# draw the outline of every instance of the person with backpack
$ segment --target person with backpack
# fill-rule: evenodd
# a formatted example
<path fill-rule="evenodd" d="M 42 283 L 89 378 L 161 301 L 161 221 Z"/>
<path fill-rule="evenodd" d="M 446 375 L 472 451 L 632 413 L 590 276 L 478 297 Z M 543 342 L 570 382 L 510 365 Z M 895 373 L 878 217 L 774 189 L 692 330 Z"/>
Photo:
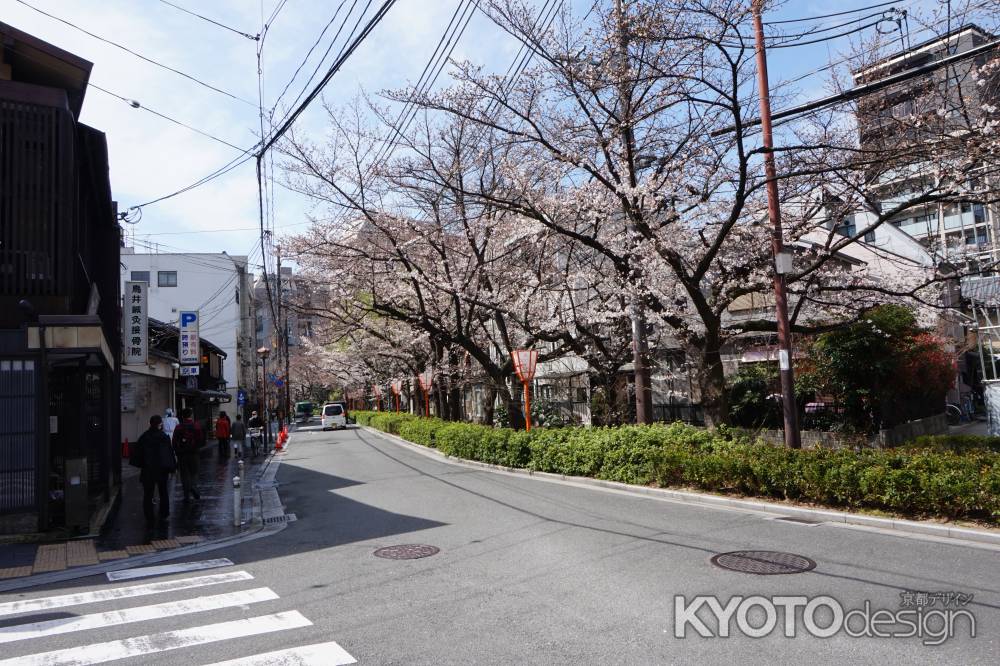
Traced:
<path fill-rule="evenodd" d="M 247 432 L 246 425 L 242 420 L 242 416 L 237 413 L 236 419 L 231 426 L 231 438 L 234 454 L 241 458 L 244 456 L 245 442 Z"/>
<path fill-rule="evenodd" d="M 185 503 L 189 500 L 192 495 L 196 501 L 200 499 L 200 494 L 197 487 L 199 456 L 200 449 L 206 440 L 203 431 L 193 419 L 192 409 L 185 409 L 182 413 L 182 421 L 173 432 L 173 447 L 177 457 L 178 467 L 183 488 Z"/>
<path fill-rule="evenodd" d="M 219 417 L 216 422 L 215 432 L 218 445 L 218 451 L 220 460 L 229 458 L 229 441 L 231 434 L 231 423 L 227 415 L 224 411 L 220 411 Z"/>
<path fill-rule="evenodd" d="M 150 428 L 140 436 L 131 451 L 130 464 L 141 469 L 140 481 L 143 486 L 143 509 L 147 522 L 152 524 L 155 518 L 153 501 L 155 492 L 159 490 L 159 515 L 162 522 L 169 518 L 169 475 L 176 470 L 177 464 L 170 439 L 163 430 L 163 419 L 158 415 L 152 415 L 149 420 Z"/>
<path fill-rule="evenodd" d="M 165 409 L 165 416 L 162 421 L 163 425 L 163 431 L 167 436 L 168 438 L 172 438 L 173 432 L 179 422 L 176 416 L 174 416 L 174 411 L 170 408 Z"/>

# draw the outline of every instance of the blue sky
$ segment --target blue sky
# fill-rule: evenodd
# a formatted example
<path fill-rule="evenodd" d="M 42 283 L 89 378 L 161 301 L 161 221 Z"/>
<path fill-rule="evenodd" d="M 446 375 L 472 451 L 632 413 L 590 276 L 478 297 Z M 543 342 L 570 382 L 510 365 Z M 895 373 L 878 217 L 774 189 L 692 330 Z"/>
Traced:
<path fill-rule="evenodd" d="M 32 5 L 246 99 L 257 101 L 255 43 L 184 13 L 157 0 L 25 0 Z M 256 143 L 257 107 L 215 93 L 39 14 L 13 0 L 4 0 L 3 21 L 95 63 L 91 82 L 242 147 Z M 81 120 L 108 133 L 113 193 L 122 208 L 155 198 L 189 184 L 239 155 L 235 151 L 91 88 L 87 95 Z M 142 220 L 131 228 L 140 244 L 159 242 L 163 251 L 197 251 L 247 254 L 256 243 L 257 203 L 253 161 L 202 187 L 145 209 Z M 416 81 L 460 0 L 400 0 L 324 91 L 327 99 L 335 104 L 356 97 L 362 86 L 370 93 Z M 264 48 L 265 104 L 271 104 L 339 4 L 337 0 L 287 0 L 268 33 Z M 482 64 L 488 69 L 505 72 L 519 45 L 477 12 L 453 54 Z M 773 51 L 768 62 L 772 81 L 791 79 L 824 65 L 849 50 L 852 38 L 846 37 L 821 44 Z M 262 7 L 258 0 L 170 0 L 252 35 L 260 31 Z M 788 0 L 768 12 L 767 21 L 806 17 L 872 5 L 878 0 Z M 291 193 L 277 189 L 274 225 L 280 234 L 302 230 L 306 206 Z M 826 93 L 828 77 L 819 74 L 797 83 L 798 102 Z M 895 5 L 934 20 L 943 3 L 938 0 L 905 0 Z M 299 122 L 303 130 L 322 133 L 321 109 L 309 109 Z M 282 0 L 264 0 L 263 12 L 268 16 Z M 351 26 L 366 2 L 360 0 L 352 17 Z M 310 73 L 326 40 L 305 69 Z M 305 81 L 301 76 L 291 88 L 296 94 Z M 355 0 L 344 0 L 342 16 Z M 920 22 L 911 20 L 911 31 L 916 33 Z M 826 25 L 845 20 L 829 19 Z"/>

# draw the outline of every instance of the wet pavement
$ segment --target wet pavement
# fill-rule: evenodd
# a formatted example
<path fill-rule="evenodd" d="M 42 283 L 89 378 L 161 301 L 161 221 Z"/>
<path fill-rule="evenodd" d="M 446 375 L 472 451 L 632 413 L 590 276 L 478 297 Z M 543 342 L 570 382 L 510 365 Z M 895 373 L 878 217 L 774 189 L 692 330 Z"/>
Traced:
<path fill-rule="evenodd" d="M 0 579 L 16 578 L 146 554 L 194 543 L 233 536 L 250 527 L 254 516 L 254 485 L 268 459 L 264 454 L 253 460 L 244 460 L 240 525 L 234 525 L 234 494 L 233 477 L 240 473 L 238 461 L 234 456 L 219 456 L 216 441 L 211 440 L 200 452 L 198 482 L 199 500 L 184 502 L 182 486 L 175 474 L 170 477 L 171 503 L 169 517 L 151 524 L 146 521 L 142 506 L 143 488 L 139 480 L 139 469 L 123 464 L 120 501 L 107 520 L 100 536 L 44 544 L 32 543 L 13 543 L 0 545 Z M 160 514 L 158 505 L 153 512 Z"/>
<path fill-rule="evenodd" d="M 199 500 L 184 501 L 181 482 L 176 474 L 171 475 L 171 495 L 170 516 L 167 520 L 158 519 L 153 525 L 146 522 L 142 507 L 143 489 L 136 470 L 128 479 L 123 478 L 121 500 L 116 513 L 109 520 L 97 541 L 97 550 L 116 550 L 156 540 L 172 539 L 178 537 L 198 537 L 205 541 L 239 534 L 241 528 L 234 525 L 233 477 L 239 474 L 238 462 L 235 456 L 219 457 L 216 442 L 211 441 L 200 451 L 198 489 L 201 496 Z M 266 458 L 259 455 L 256 460 L 244 460 L 243 529 L 249 524 L 252 482 Z M 159 515 L 159 506 L 154 510 Z"/>

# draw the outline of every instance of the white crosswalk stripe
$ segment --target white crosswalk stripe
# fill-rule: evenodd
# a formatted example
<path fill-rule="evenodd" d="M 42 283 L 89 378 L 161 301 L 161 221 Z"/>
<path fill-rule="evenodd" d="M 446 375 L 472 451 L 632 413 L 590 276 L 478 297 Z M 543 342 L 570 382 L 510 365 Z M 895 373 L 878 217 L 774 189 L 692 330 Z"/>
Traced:
<path fill-rule="evenodd" d="M 286 610 L 228 621 L 194 624 L 200 616 L 218 619 L 218 612 L 208 617 L 203 613 L 238 608 L 250 615 L 252 605 L 281 599 L 277 593 L 266 587 L 221 592 L 211 595 L 177 599 L 178 594 L 209 586 L 243 583 L 255 577 L 244 571 L 231 572 L 0 603 L 0 618 L 28 614 L 20 623 L 0 626 L 0 645 L 5 643 L 0 666 L 65 666 L 103 663 L 127 658 L 149 656 L 178 649 L 198 647 L 229 640 L 286 631 L 311 626 L 312 622 L 296 610 Z M 298 665 L 303 666 L 336 666 L 356 663 L 355 659 L 335 641 L 299 646 L 219 662 L 216 666 Z M 130 638 L 95 642 L 92 632 L 131 623 L 141 628 L 143 622 L 172 621 L 171 627 L 184 626 L 189 616 L 193 626 L 163 631 L 137 629 Z M 62 617 L 32 620 L 39 613 L 49 613 L 69 607 L 95 605 L 94 611 Z M 116 607 L 123 601 L 165 594 L 175 595 L 172 600 L 124 608 Z M 68 634 L 78 634 L 82 643 L 69 648 L 65 639 L 58 643 L 61 649 L 46 649 L 46 640 Z M 232 654 L 246 653 L 242 642 L 234 642 Z M 195 657 L 184 657 L 184 661 L 205 662 Z M 34 653 L 10 657 L 26 649 Z"/>
<path fill-rule="evenodd" d="M 278 595 L 268 588 L 256 588 L 250 590 L 234 592 L 198 598 L 80 616 L 68 619 L 57 619 L 0 628 L 0 643 L 39 638 L 71 632 L 165 618 L 255 603 L 277 599 Z"/>
<path fill-rule="evenodd" d="M 273 614 L 130 638 L 63 649 L 10 659 L 0 660 L 0 666 L 82 666 L 138 656 L 148 655 L 197 645 L 308 626 L 313 623 L 296 611 L 287 611 Z"/>
<path fill-rule="evenodd" d="M 239 581 L 253 579 L 252 575 L 244 571 L 223 573 L 126 587 L 114 588 L 83 593 L 79 593 L 0 603 L 0 617 L 25 613 L 59 609 L 72 606 L 144 596 Z"/>
<path fill-rule="evenodd" d="M 276 666 L 280 665 L 297 666 L 340 666 L 357 663 L 354 658 L 335 642 L 322 643 L 281 650 L 216 663 L 209 666 Z"/>

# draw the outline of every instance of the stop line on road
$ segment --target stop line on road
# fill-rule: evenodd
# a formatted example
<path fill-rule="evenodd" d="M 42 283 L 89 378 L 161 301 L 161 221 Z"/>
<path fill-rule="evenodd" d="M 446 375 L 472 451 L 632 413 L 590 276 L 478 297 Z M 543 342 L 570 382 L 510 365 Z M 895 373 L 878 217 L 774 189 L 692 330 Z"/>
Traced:
<path fill-rule="evenodd" d="M 77 606 L 107 604 L 120 601 L 253 580 L 253 576 L 245 571 L 231 572 L 137 585 L 0 603 L 0 617 L 26 616 L 24 623 L 0 627 L 0 644 L 15 644 L 20 641 L 31 641 L 32 647 L 39 647 L 46 638 L 78 632 L 82 636 L 89 632 L 114 626 L 190 616 L 211 611 L 229 608 L 250 608 L 255 604 L 280 599 L 279 595 L 267 587 L 231 591 L 122 609 L 102 610 L 69 618 L 30 621 L 32 615 Z M 312 622 L 296 610 L 286 610 L 228 621 L 199 624 L 175 630 L 150 633 L 117 640 L 92 642 L 61 649 L 45 651 L 0 660 L 0 666 L 61 666 L 95 664 L 187 648 L 192 648 L 234 639 L 274 633 L 312 626 Z M 357 663 L 355 659 L 336 642 L 305 645 L 219 662 L 213 666 L 250 666 L 279 663 L 332 666 Z"/>

